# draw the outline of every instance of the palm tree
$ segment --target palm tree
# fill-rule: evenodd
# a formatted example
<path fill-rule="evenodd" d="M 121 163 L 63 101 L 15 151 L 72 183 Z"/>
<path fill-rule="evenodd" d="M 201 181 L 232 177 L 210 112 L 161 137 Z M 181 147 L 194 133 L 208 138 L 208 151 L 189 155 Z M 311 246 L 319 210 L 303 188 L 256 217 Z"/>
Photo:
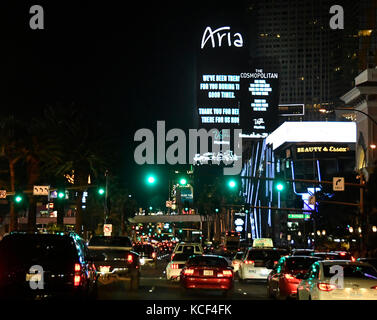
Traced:
<path fill-rule="evenodd" d="M 26 133 L 25 127 L 23 123 L 15 118 L 12 114 L 0 120 L 0 155 L 7 159 L 9 171 L 9 187 L 11 192 L 15 194 L 16 188 L 16 171 L 15 167 L 25 155 L 26 153 L 25 141 Z M 13 231 L 17 229 L 17 218 L 13 201 L 10 201 L 10 218 L 9 231 Z"/>
<path fill-rule="evenodd" d="M 74 178 L 74 184 L 77 188 L 76 199 L 76 223 L 75 230 L 78 234 L 82 232 L 82 209 L 81 200 L 84 189 L 80 187 L 87 186 L 89 174 L 94 179 L 99 176 L 99 172 L 104 171 L 105 167 L 104 155 L 105 149 L 105 140 L 99 124 L 95 124 L 88 119 L 85 114 L 73 105 L 56 108 L 49 107 L 45 109 L 44 116 L 44 134 L 55 138 L 55 144 L 58 148 L 60 152 L 56 152 L 54 161 L 46 163 L 46 170 L 53 173 L 57 178 L 62 177 L 68 174 L 72 174 Z"/>

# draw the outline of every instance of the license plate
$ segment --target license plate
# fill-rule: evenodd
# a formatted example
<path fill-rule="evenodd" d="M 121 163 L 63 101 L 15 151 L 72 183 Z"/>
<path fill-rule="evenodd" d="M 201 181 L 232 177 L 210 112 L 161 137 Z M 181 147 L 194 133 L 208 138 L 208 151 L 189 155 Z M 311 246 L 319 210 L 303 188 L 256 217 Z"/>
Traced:
<path fill-rule="evenodd" d="M 145 259 L 141 258 L 140 261 L 141 264 L 144 264 L 145 263 Z"/>
<path fill-rule="evenodd" d="M 351 291 L 350 295 L 353 296 L 357 296 L 358 297 L 363 295 L 359 292 L 361 291 L 356 290 L 352 290 L 354 291 Z"/>
<path fill-rule="evenodd" d="M 256 270 L 254 269 L 249 269 L 249 273 L 256 273 Z"/>
<path fill-rule="evenodd" d="M 213 276 L 213 271 L 211 270 L 204 270 L 203 275 L 206 276 Z"/>
<path fill-rule="evenodd" d="M 110 267 L 108 266 L 100 266 L 100 272 L 109 272 L 110 271 Z"/>
<path fill-rule="evenodd" d="M 26 281 L 41 281 L 42 278 L 41 274 L 26 274 Z"/>

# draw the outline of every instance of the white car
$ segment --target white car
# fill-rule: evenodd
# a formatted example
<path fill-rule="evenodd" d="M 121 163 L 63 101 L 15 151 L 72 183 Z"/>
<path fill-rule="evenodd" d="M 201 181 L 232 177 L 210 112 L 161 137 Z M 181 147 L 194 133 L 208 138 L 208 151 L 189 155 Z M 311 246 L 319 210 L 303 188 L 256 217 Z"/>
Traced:
<path fill-rule="evenodd" d="M 241 263 L 239 267 L 238 273 L 240 281 L 249 280 L 267 280 L 269 274 L 273 268 L 274 264 L 278 262 L 281 256 L 281 252 L 275 248 L 250 248 L 245 254 Z"/>
<path fill-rule="evenodd" d="M 242 258 L 245 252 L 239 251 L 234 256 L 232 260 L 232 265 L 234 273 L 238 272 L 240 264 L 242 263 Z"/>
<path fill-rule="evenodd" d="M 171 260 L 168 264 L 166 268 L 166 276 L 167 280 L 179 280 L 180 278 L 180 274 L 185 265 L 186 262 L 191 255 L 189 255 L 181 253 L 178 253 L 173 255 Z"/>
<path fill-rule="evenodd" d="M 314 263 L 309 271 L 303 278 L 298 287 L 297 299 L 302 300 L 377 300 L 377 271 L 371 264 L 360 262 L 354 262 L 347 260 L 323 260 Z"/>

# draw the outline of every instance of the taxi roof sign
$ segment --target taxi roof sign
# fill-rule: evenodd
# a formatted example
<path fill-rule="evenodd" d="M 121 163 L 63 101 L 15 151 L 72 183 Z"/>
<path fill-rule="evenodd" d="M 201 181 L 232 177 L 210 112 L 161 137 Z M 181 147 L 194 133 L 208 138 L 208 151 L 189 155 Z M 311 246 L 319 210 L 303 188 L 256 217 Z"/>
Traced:
<path fill-rule="evenodd" d="M 251 247 L 258 248 L 273 248 L 273 240 L 270 238 L 260 238 L 258 239 L 254 239 L 253 242 L 253 246 Z"/>

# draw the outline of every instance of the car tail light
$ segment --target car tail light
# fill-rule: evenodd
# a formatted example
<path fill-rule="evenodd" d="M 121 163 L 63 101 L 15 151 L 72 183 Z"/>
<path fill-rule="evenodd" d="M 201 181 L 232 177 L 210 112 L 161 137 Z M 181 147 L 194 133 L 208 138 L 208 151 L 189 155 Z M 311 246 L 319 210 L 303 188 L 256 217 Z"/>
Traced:
<path fill-rule="evenodd" d="M 194 271 L 194 269 L 185 269 L 184 272 L 185 275 L 193 275 Z"/>
<path fill-rule="evenodd" d="M 171 256 L 171 259 L 172 261 L 175 255 L 174 252 Z"/>
<path fill-rule="evenodd" d="M 244 263 L 247 264 L 253 264 L 256 262 L 253 260 L 245 260 Z"/>
<path fill-rule="evenodd" d="M 351 261 L 354 262 L 356 261 L 355 257 L 351 256 Z"/>
<path fill-rule="evenodd" d="M 341 256 L 345 256 L 346 254 L 346 252 L 340 252 L 339 255 Z"/>
<path fill-rule="evenodd" d="M 318 283 L 317 285 L 319 290 L 328 292 L 333 290 L 337 289 L 337 286 L 333 284 L 323 283 Z"/>
<path fill-rule="evenodd" d="M 77 263 L 76 263 L 74 267 L 74 271 L 76 272 L 80 272 L 81 270 L 81 265 Z"/>
<path fill-rule="evenodd" d="M 132 254 L 128 254 L 127 258 L 127 262 L 129 263 L 133 263 L 133 255 Z"/>
<path fill-rule="evenodd" d="M 152 254 L 152 258 L 156 258 L 156 252 L 153 252 Z"/>
<path fill-rule="evenodd" d="M 178 269 L 178 264 L 171 264 L 171 269 Z"/>
<path fill-rule="evenodd" d="M 227 251 L 227 248 L 224 248 L 224 251 Z"/>
<path fill-rule="evenodd" d="M 279 261 L 274 261 L 274 264 L 275 266 L 278 262 Z"/>
<path fill-rule="evenodd" d="M 223 276 L 228 277 L 232 277 L 233 275 L 232 271 L 228 270 L 225 270 L 222 272 Z"/>
<path fill-rule="evenodd" d="M 377 286 L 373 286 L 373 287 L 370 288 L 376 290 L 377 290 Z"/>
<path fill-rule="evenodd" d="M 74 286 L 76 287 L 80 285 L 81 277 L 80 275 L 75 275 L 74 278 Z"/>

